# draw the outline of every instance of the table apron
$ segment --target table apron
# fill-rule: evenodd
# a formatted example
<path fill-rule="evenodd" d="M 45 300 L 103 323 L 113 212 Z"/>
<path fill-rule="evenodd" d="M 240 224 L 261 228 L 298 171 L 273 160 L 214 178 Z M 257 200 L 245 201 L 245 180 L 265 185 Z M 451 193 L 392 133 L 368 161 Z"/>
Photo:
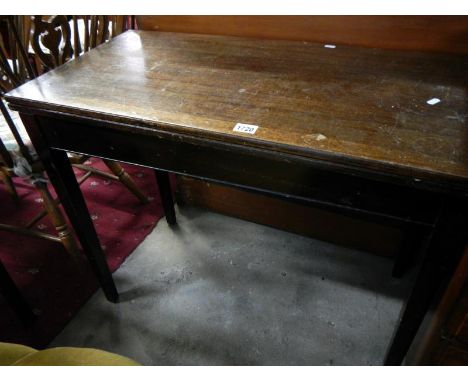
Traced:
<path fill-rule="evenodd" d="M 420 225 L 430 227 L 438 211 L 440 198 L 437 194 L 408 187 L 363 178 L 354 174 L 346 174 L 334 172 L 332 166 L 317 168 L 316 163 L 305 159 L 241 145 L 204 139 L 196 139 L 178 134 L 131 127 L 131 131 L 101 124 L 87 123 L 37 116 L 41 131 L 49 147 L 158 169 L 241 188 L 323 208 L 358 217 L 391 225 L 403 226 Z"/>

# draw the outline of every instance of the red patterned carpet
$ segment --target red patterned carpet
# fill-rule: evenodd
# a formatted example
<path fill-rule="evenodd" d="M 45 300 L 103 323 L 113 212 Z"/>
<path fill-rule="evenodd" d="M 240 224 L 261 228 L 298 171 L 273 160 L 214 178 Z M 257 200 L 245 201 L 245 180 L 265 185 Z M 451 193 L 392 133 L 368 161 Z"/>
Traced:
<path fill-rule="evenodd" d="M 24 329 L 15 315 L 0 295 L 0 341 L 20 343 L 40 348 L 46 346 L 63 328 L 99 287 L 85 258 L 77 263 L 73 262 L 60 244 L 41 239 L 31 238 L 18 234 L 0 231 L 0 258 L 23 295 L 38 316 L 36 321 L 30 329 Z M 152 201 L 147 205 L 141 205 L 135 197 L 120 183 L 91 176 L 81 187 L 111 270 L 115 271 L 152 230 L 163 214 L 153 170 L 127 165 L 123 166 Z M 40 197 L 32 186 L 16 177 L 15 182 L 21 201 L 19 207 L 14 204 L 0 182 L 0 222 L 12 224 L 23 224 L 35 216 L 42 206 Z M 46 217 L 36 224 L 37 229 L 54 234 L 52 223 Z M 104 169 L 102 162 L 92 158 L 93 166 Z"/>

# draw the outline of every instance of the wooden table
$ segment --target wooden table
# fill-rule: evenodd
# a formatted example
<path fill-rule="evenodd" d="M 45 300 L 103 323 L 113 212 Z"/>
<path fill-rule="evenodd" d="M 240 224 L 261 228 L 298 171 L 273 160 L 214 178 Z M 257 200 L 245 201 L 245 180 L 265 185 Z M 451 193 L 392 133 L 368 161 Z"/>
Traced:
<path fill-rule="evenodd" d="M 450 277 L 466 243 L 468 175 L 467 76 L 467 57 L 359 48 L 346 46 L 326 47 L 321 44 L 154 32 L 129 31 L 84 55 L 10 92 L 6 97 L 13 109 L 18 110 L 108 299 L 117 302 L 118 296 L 88 212 L 64 150 L 157 168 L 158 178 L 170 224 L 175 222 L 166 172 L 189 175 L 321 207 L 401 227 L 407 231 L 426 234 L 427 246 L 418 277 L 405 305 L 385 362 L 392 365 L 401 363 L 426 312 Z M 249 131 L 234 131 L 237 123 L 259 126 Z"/>

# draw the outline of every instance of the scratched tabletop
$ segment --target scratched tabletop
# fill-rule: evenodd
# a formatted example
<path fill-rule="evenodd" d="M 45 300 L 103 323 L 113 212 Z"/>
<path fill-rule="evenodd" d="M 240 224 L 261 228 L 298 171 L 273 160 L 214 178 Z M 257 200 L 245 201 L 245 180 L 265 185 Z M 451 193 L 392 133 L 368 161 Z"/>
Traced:
<path fill-rule="evenodd" d="M 6 98 L 13 104 L 125 122 L 138 127 L 161 129 L 333 162 L 359 166 L 365 165 L 376 170 L 423 179 L 450 181 L 466 186 L 468 177 L 468 94 L 468 57 L 408 51 L 396 51 L 314 43 L 156 32 L 129 31 L 84 55 L 10 92 Z M 233 130 L 238 123 L 257 126 L 253 134 Z"/>

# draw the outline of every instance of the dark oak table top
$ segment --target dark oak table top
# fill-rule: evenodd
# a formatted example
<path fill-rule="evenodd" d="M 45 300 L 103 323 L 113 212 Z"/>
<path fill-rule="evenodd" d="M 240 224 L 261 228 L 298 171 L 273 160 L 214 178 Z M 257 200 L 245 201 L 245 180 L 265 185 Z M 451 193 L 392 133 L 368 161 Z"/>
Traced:
<path fill-rule="evenodd" d="M 10 92 L 6 98 L 12 104 L 121 122 L 152 129 L 160 129 L 318 159 L 332 163 L 361 166 L 394 175 L 454 184 L 468 190 L 468 93 L 468 56 L 372 49 L 346 46 L 326 48 L 323 44 L 156 32 L 129 31 L 84 55 Z M 238 122 L 260 126 L 253 135 L 232 131 Z M 434 98 L 441 100 L 432 106 L 426 102 Z"/>

